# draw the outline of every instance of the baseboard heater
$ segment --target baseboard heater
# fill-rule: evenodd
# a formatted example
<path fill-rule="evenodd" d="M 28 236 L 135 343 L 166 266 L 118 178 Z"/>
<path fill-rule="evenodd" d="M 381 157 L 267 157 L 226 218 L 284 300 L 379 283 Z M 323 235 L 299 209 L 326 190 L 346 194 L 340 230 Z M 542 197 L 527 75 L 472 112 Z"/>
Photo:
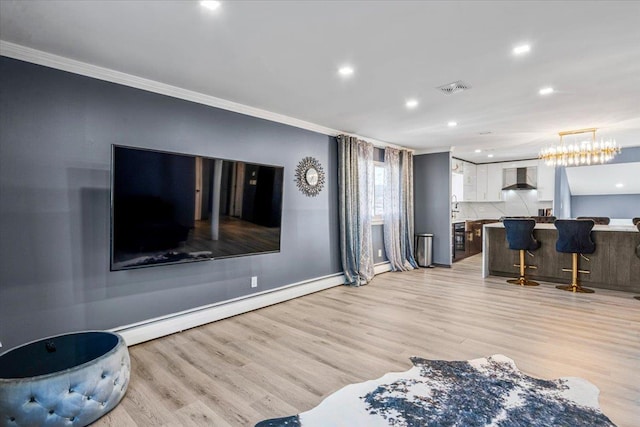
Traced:
<path fill-rule="evenodd" d="M 221 302 L 198 307 L 191 309 L 111 329 L 112 332 L 116 332 L 123 336 L 128 346 L 134 345 L 223 319 L 289 300 L 344 284 L 345 278 L 341 272 L 336 274 L 320 277 L 241 297 Z M 379 274 L 390 270 L 390 263 L 386 262 L 375 265 L 375 273 Z"/>

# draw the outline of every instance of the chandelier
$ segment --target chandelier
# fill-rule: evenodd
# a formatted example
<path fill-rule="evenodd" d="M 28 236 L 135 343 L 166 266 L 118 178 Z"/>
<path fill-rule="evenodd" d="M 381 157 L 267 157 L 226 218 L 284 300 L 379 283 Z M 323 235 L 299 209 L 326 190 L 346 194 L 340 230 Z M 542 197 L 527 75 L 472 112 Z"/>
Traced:
<path fill-rule="evenodd" d="M 615 140 L 606 140 L 597 141 L 595 136 L 596 128 L 583 129 L 559 132 L 560 144 L 542 149 L 539 154 L 539 158 L 545 161 L 548 166 L 569 166 L 599 164 L 604 163 L 612 159 L 620 150 Z M 585 133 L 591 133 L 591 140 L 584 140 L 578 143 L 566 144 L 563 140 L 563 136 L 570 135 L 583 134 Z"/>

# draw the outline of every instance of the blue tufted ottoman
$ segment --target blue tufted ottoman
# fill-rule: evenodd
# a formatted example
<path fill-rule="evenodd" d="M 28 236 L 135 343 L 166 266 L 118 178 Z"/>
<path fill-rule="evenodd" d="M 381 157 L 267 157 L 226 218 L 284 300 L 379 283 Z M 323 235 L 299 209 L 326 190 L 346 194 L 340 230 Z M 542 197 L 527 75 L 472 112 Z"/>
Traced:
<path fill-rule="evenodd" d="M 127 347 L 121 335 L 100 331 L 91 331 L 56 336 L 22 345 L 0 355 L 0 427 L 46 426 L 86 426 L 111 410 L 120 402 L 127 389 L 130 373 L 130 361 Z"/>

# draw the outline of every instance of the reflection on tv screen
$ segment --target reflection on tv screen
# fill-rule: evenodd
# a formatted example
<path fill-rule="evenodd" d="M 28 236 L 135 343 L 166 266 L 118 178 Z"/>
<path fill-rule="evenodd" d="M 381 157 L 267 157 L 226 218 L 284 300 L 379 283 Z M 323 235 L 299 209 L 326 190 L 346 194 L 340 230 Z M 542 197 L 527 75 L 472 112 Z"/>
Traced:
<path fill-rule="evenodd" d="M 116 270 L 274 252 L 280 251 L 280 232 L 282 209 L 283 167 L 256 164 L 119 146 L 114 146 L 112 166 L 112 220 L 111 269 Z"/>

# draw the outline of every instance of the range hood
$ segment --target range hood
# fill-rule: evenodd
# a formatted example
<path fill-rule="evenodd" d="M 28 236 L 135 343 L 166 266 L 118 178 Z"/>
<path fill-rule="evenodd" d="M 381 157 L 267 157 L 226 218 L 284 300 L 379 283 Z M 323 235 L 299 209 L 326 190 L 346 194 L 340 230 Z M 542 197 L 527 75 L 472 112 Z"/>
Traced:
<path fill-rule="evenodd" d="M 536 189 L 537 183 L 537 167 L 528 167 L 526 168 L 509 168 L 503 170 L 503 186 L 502 190 L 532 190 Z"/>

